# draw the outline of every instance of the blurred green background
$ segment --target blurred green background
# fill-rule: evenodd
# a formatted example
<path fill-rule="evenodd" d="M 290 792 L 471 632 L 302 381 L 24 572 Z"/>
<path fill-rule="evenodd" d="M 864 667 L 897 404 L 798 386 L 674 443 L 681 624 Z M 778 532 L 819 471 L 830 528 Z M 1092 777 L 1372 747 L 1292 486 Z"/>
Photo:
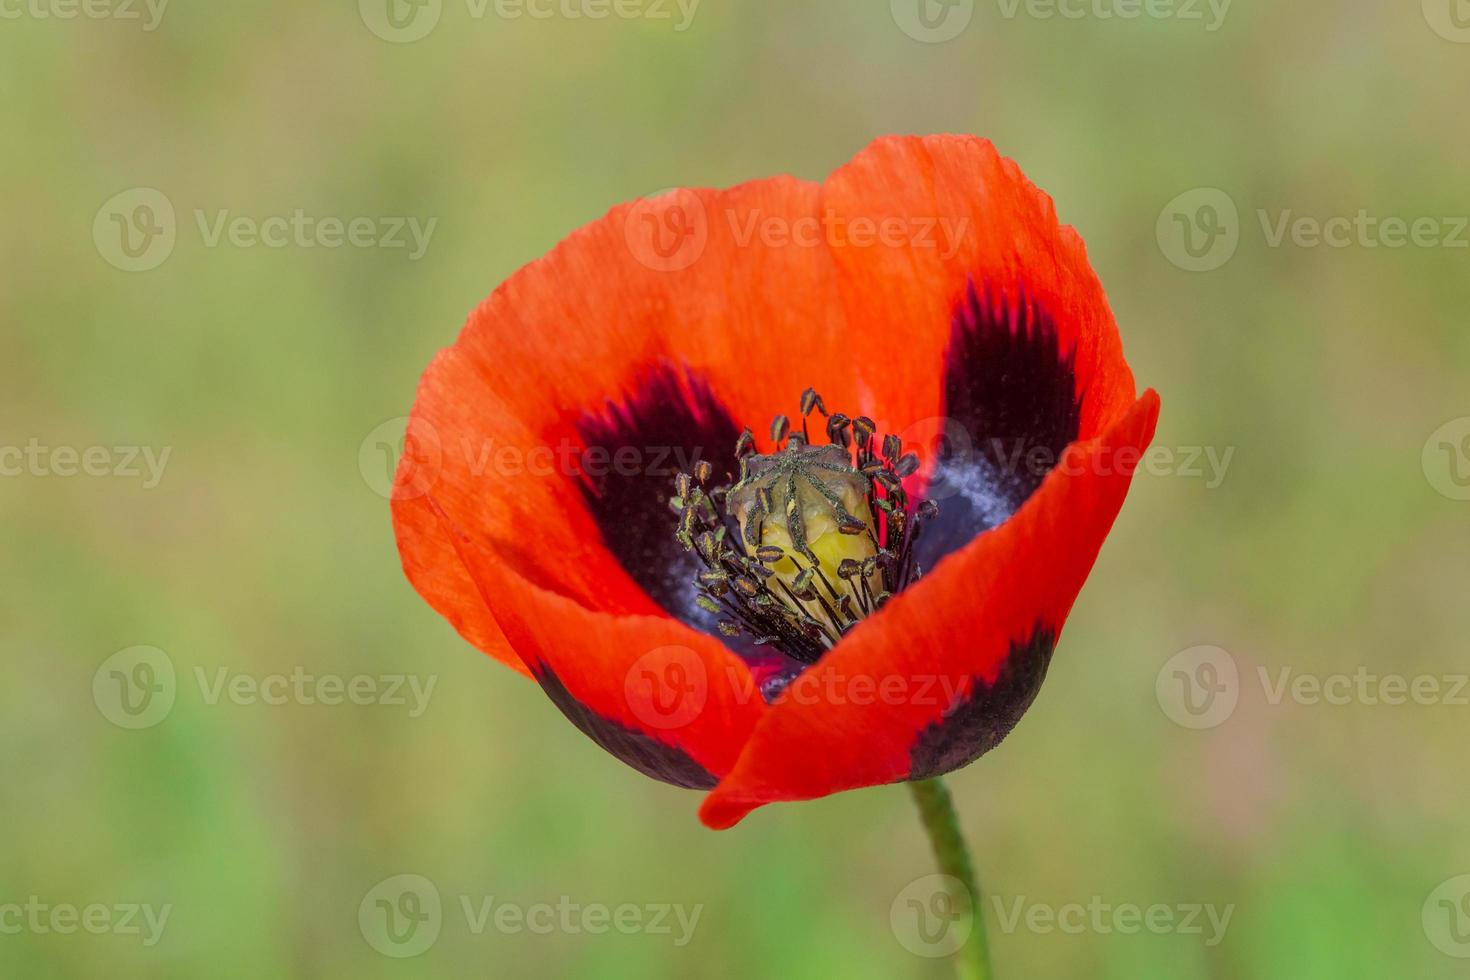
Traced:
<path fill-rule="evenodd" d="M 948 963 L 909 951 L 889 916 L 903 890 L 933 867 L 906 793 L 894 786 L 760 811 L 732 832 L 710 833 L 694 819 L 698 797 L 638 777 L 573 730 L 538 690 L 477 653 L 412 592 L 400 572 L 374 443 L 409 409 L 419 372 L 496 283 L 614 203 L 672 185 L 725 185 L 782 171 L 819 180 L 880 133 L 977 132 L 1017 159 L 1088 241 L 1138 378 L 1164 395 L 1159 445 L 1235 450 L 1224 478 L 1141 476 L 1070 621 L 1043 695 L 1005 747 L 951 778 L 986 886 L 1011 909 L 1093 903 L 1231 908 L 1223 942 L 1181 930 L 1008 928 L 987 902 L 999 977 L 1450 978 L 1470 969 L 1470 886 L 1466 692 L 1423 705 L 1274 698 L 1259 677 L 1372 673 L 1443 679 L 1466 672 L 1470 346 L 1470 257 L 1449 218 L 1468 214 L 1470 37 L 1462 4 L 1235 3 L 1221 20 L 1205 5 L 1125 19 L 1126 0 L 1090 0 L 1075 19 L 1000 0 L 927 8 L 929 30 L 911 2 L 700 3 L 689 20 L 668 0 L 623 6 L 641 16 L 515 18 L 460 0 L 421 7 L 252 1 L 74 8 L 64 0 L 0 0 L 0 446 L 108 447 L 102 476 L 67 475 L 64 453 L 0 477 L 1 812 L 10 843 L 0 854 L 0 977 L 946 977 Z M 437 219 L 427 250 L 210 244 L 195 217 L 293 215 Z M 703 907 L 693 937 L 472 929 L 459 902 L 558 903 L 667 903 Z M 300 671 L 346 678 L 405 673 L 436 684 L 421 715 L 406 706 L 241 703 L 197 683 Z M 437 941 L 412 959 L 383 955 L 358 920 L 378 883 L 404 873 L 432 881 L 445 908 Z M 1191 272 L 1168 236 L 1171 202 L 1200 187 L 1220 190 L 1237 210 L 1238 250 Z M 1440 242 L 1392 248 L 1359 235 L 1342 248 L 1270 238 L 1278 218 L 1352 216 L 1435 218 Z M 1223 648 L 1239 671 L 1233 707 L 1193 729 L 1170 719 L 1175 668 L 1201 644 Z M 119 716 L 114 670 L 137 680 L 135 646 L 157 648 L 177 672 L 173 704 Z M 137 188 L 156 189 L 176 211 L 176 242 L 127 255 L 111 214 L 149 226 Z M 3 908 L 33 904 L 107 907 L 108 927 L 63 933 Z M 127 904 L 170 910 L 161 935 L 122 927 Z M 160 480 L 110 448 L 170 450 Z"/>

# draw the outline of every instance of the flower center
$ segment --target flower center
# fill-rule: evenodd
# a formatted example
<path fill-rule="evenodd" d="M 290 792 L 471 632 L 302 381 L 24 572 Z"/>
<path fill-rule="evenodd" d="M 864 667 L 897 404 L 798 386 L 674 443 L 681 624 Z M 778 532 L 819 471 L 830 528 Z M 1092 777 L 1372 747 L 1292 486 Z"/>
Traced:
<path fill-rule="evenodd" d="M 680 515 L 677 535 L 686 550 L 696 552 L 704 568 L 698 575 L 696 601 L 704 610 L 722 617 L 717 627 L 727 636 L 751 635 L 757 645 L 772 645 L 798 662 L 813 663 L 842 636 L 920 574 L 913 561 L 913 545 L 924 522 L 938 513 L 932 501 L 912 506 L 901 481 L 918 470 L 919 462 L 892 434 L 878 438 L 872 420 L 827 413 L 819 395 L 809 388 L 801 398 L 801 432 L 792 432 L 788 418 L 778 415 L 771 427 L 777 451 L 768 455 L 754 454 L 752 433 L 746 428 L 735 448 L 741 475 L 733 485 L 707 487 L 714 467 L 701 461 L 691 473 L 679 473 L 673 507 Z M 825 418 L 827 445 L 811 445 L 806 423 L 814 410 Z"/>

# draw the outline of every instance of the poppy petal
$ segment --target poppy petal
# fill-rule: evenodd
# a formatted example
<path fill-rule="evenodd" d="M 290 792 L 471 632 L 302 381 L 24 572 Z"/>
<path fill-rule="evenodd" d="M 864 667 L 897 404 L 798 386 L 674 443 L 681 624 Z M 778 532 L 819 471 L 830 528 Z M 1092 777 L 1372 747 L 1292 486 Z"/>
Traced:
<path fill-rule="evenodd" d="M 1074 444 L 1012 519 L 970 542 L 860 625 L 813 668 L 787 688 L 751 736 L 735 768 L 705 800 L 700 817 L 710 827 L 727 828 L 764 803 L 815 798 L 838 791 L 933 775 L 968 763 L 1002 739 L 1037 693 L 1051 648 L 1123 502 L 1139 457 L 1152 439 L 1160 402 L 1150 389 L 1098 438 Z"/>
<path fill-rule="evenodd" d="M 731 458 L 735 422 L 766 418 L 795 401 L 807 384 L 822 381 L 807 366 L 821 364 L 838 392 L 855 393 L 857 380 L 843 370 L 838 305 L 832 301 L 830 261 L 818 247 L 760 247 L 761 222 L 793 223 L 815 215 L 818 187 L 780 177 L 725 191 L 678 191 L 618 207 L 515 274 L 475 311 L 453 347 L 439 354 L 422 381 L 412 418 L 437 438 L 438 457 L 417 467 L 431 470 L 438 503 L 478 542 L 511 560 L 530 580 L 597 610 L 656 613 L 670 597 L 653 579 L 672 580 L 672 572 L 653 567 L 629 537 L 607 536 L 615 523 L 662 545 L 673 541 L 674 515 L 665 508 L 675 465 L 699 453 L 715 461 Z M 587 466 L 590 451 L 634 451 L 637 485 L 614 486 Z M 644 231 L 695 243 L 686 265 L 676 248 L 671 265 Z M 659 509 L 667 530 L 651 527 L 645 508 Z M 426 593 L 452 594 L 446 586 L 419 582 Z"/>
<path fill-rule="evenodd" d="M 889 340 L 885 394 L 878 421 L 915 445 L 926 465 L 913 486 L 917 495 L 950 497 L 918 554 L 926 567 L 1015 512 L 1072 440 L 1093 438 L 1133 402 L 1135 389 L 1112 315 L 1078 233 L 1058 223 L 1053 202 L 987 141 L 965 135 L 881 138 L 833 175 L 824 186 L 823 209 L 855 239 L 858 229 L 877 230 L 877 245 L 833 249 L 841 299 L 850 322 L 863 324 L 862 335 Z"/>
<path fill-rule="evenodd" d="M 447 516 L 430 495 L 424 506 L 432 510 L 488 605 L 492 603 L 504 635 L 559 710 L 592 741 L 645 775 L 682 787 L 708 789 L 732 767 L 743 744 L 766 709 L 746 664 L 716 640 L 663 616 L 613 615 L 588 609 L 566 597 L 532 583 L 476 543 Z"/>
<path fill-rule="evenodd" d="M 1027 298 L 1012 302 L 981 297 L 972 285 L 954 316 L 944 375 L 945 437 L 933 452 L 923 497 L 939 505 L 938 515 L 927 522 L 913 552 L 920 568 L 928 568 L 982 532 L 1002 523 L 1024 503 L 1079 434 L 1081 406 L 1073 365 L 1075 349 L 1061 350 L 1054 321 L 1039 304 Z"/>
<path fill-rule="evenodd" d="M 520 673 L 530 676 L 530 671 L 506 639 L 489 608 L 482 599 L 478 587 L 460 560 L 451 538 L 443 530 L 434 510 L 420 494 L 393 499 L 392 506 L 401 562 L 407 578 L 429 605 L 447 619 L 467 641 L 490 656 Z"/>

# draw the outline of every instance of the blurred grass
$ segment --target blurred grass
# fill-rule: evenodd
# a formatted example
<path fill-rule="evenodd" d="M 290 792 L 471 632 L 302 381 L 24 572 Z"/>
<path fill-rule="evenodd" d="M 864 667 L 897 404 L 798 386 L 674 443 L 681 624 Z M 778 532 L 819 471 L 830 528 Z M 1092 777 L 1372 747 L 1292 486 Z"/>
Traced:
<path fill-rule="evenodd" d="M 121 935 L 0 934 L 0 973 L 7 977 L 526 976 L 945 976 L 945 964 L 908 955 L 887 928 L 891 897 L 930 866 L 905 794 L 891 787 L 761 812 L 732 833 L 710 834 L 694 821 L 695 798 L 625 771 L 567 725 L 538 692 L 468 648 L 402 581 L 384 502 L 358 474 L 358 445 L 378 424 L 407 412 L 419 372 L 494 284 L 615 202 L 675 184 L 722 185 L 781 171 L 818 179 L 882 132 L 977 132 L 1017 159 L 1088 241 L 1139 379 L 1164 393 L 1161 445 L 1237 447 L 1225 483 L 1141 478 L 1074 613 L 1045 692 L 1007 746 L 952 780 L 988 887 L 1008 901 L 1234 904 L 1227 940 L 1209 949 L 1195 936 L 997 933 L 999 975 L 1282 979 L 1462 975 L 1423 935 L 1419 907 L 1437 883 L 1470 869 L 1463 759 L 1467 708 L 1269 706 L 1249 685 L 1235 717 L 1209 732 L 1176 728 L 1154 702 L 1154 675 L 1173 652 L 1203 642 L 1229 648 L 1244 670 L 1463 672 L 1466 509 L 1427 487 L 1418 456 L 1430 431 L 1467 410 L 1466 252 L 1267 248 L 1254 213 L 1466 215 L 1464 100 L 1470 49 L 1436 37 L 1415 8 L 1236 4 L 1218 33 L 1178 21 L 1008 20 L 984 3 L 960 39 L 924 46 L 901 34 L 883 4 L 701 5 L 690 31 L 642 21 L 472 21 L 456 3 L 424 41 L 391 46 L 368 32 L 351 4 L 171 5 L 156 33 L 119 21 L 0 20 L 0 263 L 0 443 L 173 446 L 166 478 L 152 491 L 126 479 L 0 479 L 0 641 L 11 676 L 0 689 L 0 805 L 14 842 L 0 857 L 0 901 L 171 903 L 173 914 L 157 947 Z M 683 949 L 658 936 L 470 935 L 452 912 L 434 949 L 415 960 L 383 958 L 359 934 L 356 906 L 377 881 L 404 872 L 427 875 L 446 897 L 704 904 L 695 939 Z M 440 218 L 429 251 L 204 248 L 192 209 Z M 289 672 L 299 665 L 316 674 L 432 673 L 438 688 L 421 719 L 390 707 L 204 704 L 192 671 Z M 179 245 L 160 269 L 129 276 L 102 262 L 88 232 L 102 201 L 134 185 L 162 189 L 180 212 Z M 1240 205 L 1244 229 L 1236 258 L 1208 275 L 1178 271 L 1154 243 L 1154 219 L 1170 198 L 1197 185 L 1224 188 Z M 180 672 L 180 701 L 164 724 L 126 732 L 101 717 L 90 697 L 92 672 L 112 652 L 139 643 L 165 649 Z"/>

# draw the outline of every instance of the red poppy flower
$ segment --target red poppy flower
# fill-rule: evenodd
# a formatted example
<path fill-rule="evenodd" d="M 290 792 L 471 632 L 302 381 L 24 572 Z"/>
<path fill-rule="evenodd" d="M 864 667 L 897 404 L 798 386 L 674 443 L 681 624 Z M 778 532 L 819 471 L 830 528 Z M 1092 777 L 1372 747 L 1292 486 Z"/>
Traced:
<path fill-rule="evenodd" d="M 1159 413 L 1156 394 L 1138 395 L 1102 290 L 1075 231 L 1058 225 L 1052 203 L 987 142 L 970 137 L 882 138 L 820 185 L 782 176 L 723 190 L 681 190 L 614 208 L 497 288 L 423 374 L 394 490 L 393 517 L 404 568 L 413 586 L 475 646 L 537 682 L 569 720 L 606 750 L 652 778 L 708 792 L 699 814 L 710 827 L 729 827 L 762 804 L 941 774 L 966 765 L 1002 741 L 1037 695 L 1065 619 L 1119 510 Z"/>

